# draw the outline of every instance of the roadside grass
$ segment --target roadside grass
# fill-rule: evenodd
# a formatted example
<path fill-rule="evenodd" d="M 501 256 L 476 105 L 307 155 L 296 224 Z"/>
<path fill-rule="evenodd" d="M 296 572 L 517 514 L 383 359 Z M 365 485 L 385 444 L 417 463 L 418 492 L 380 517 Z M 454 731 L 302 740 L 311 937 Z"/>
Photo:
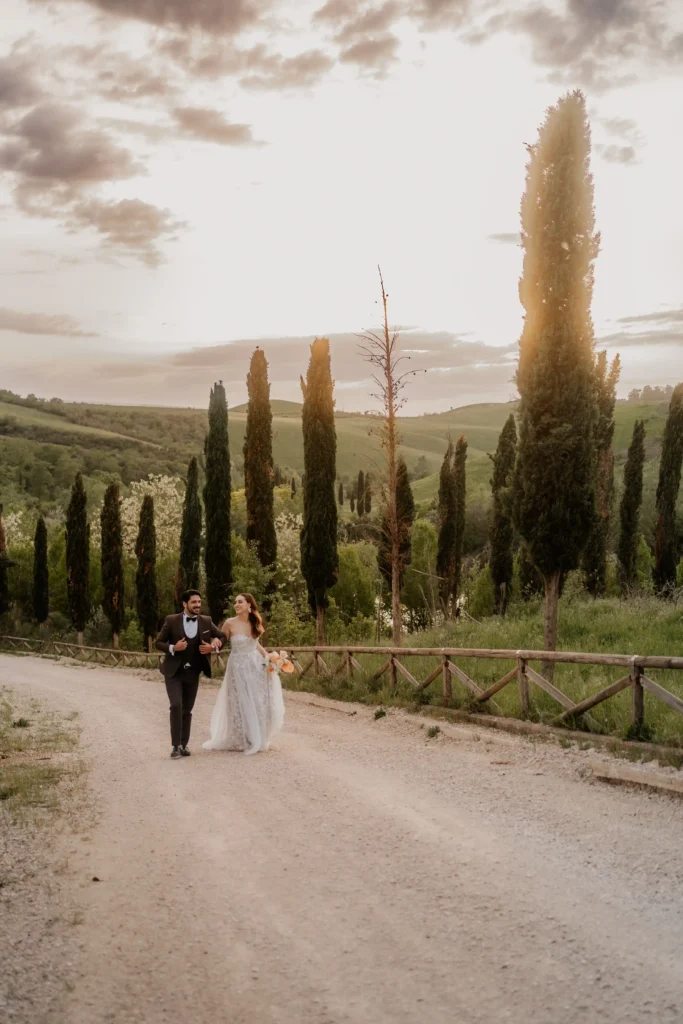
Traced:
<path fill-rule="evenodd" d="M 0 828 L 4 817 L 15 819 L 29 814 L 54 813 L 60 808 L 60 785 L 67 777 L 72 781 L 82 772 L 82 763 L 74 754 L 78 745 L 80 732 L 74 715 L 61 716 L 42 707 L 38 701 L 32 700 L 25 702 L 6 686 L 0 690 Z"/>
<path fill-rule="evenodd" d="M 560 650 L 596 653 L 683 656 L 683 610 L 650 597 L 623 602 L 617 599 L 562 601 L 560 615 Z M 395 692 L 390 689 L 388 672 L 378 680 L 371 679 L 387 659 L 373 655 L 355 655 L 364 670 L 350 678 L 343 672 L 335 676 L 339 661 L 333 655 L 325 658 L 331 673 L 314 675 L 312 669 L 302 678 L 282 677 L 289 689 L 317 693 L 328 698 L 384 707 L 397 706 L 418 709 L 432 705 L 518 718 L 522 715 L 515 681 L 495 695 L 492 706 L 473 706 L 471 692 L 453 677 L 451 702 L 444 701 L 440 675 L 424 692 L 416 694 L 411 684 L 400 675 Z M 410 636 L 403 643 L 411 647 L 529 650 L 540 650 L 543 646 L 543 622 L 540 602 L 514 606 L 506 619 L 490 618 L 479 624 L 468 620 Z M 590 711 L 594 725 L 581 720 L 566 722 L 569 729 L 593 731 L 623 739 L 638 738 L 660 744 L 683 748 L 683 716 L 649 694 L 645 695 L 645 730 L 639 737 L 633 736 L 631 692 L 627 689 Z M 625 674 L 624 668 L 587 665 L 560 665 L 556 667 L 555 685 L 576 703 L 609 685 Z M 514 668 L 515 661 L 463 658 L 456 663 L 483 690 Z M 563 710 L 551 697 L 530 682 L 531 720 L 547 724 Z M 438 658 L 406 656 L 400 659 L 419 682 L 439 666 Z M 683 671 L 649 671 L 651 678 L 683 700 Z"/>

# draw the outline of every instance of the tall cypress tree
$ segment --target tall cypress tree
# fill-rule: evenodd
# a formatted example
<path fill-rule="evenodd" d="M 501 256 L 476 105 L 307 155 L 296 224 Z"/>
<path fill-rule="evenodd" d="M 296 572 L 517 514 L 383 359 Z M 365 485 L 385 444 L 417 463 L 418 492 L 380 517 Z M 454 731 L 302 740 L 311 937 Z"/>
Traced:
<path fill-rule="evenodd" d="M 248 404 L 244 451 L 245 483 L 247 514 L 246 539 L 255 545 L 259 561 L 265 567 L 273 566 L 277 557 L 277 540 L 274 518 L 272 421 L 268 365 L 263 351 L 257 347 L 253 354 L 247 380 Z"/>
<path fill-rule="evenodd" d="M 637 577 L 637 558 L 639 531 L 639 521 L 643 490 L 643 470 L 645 459 L 645 421 L 635 421 L 631 442 L 628 451 L 624 475 L 624 491 L 620 508 L 620 533 L 618 545 L 618 554 L 622 592 L 626 596 L 636 587 Z"/>
<path fill-rule="evenodd" d="M 609 367 L 606 352 L 600 352 L 596 362 L 594 383 L 596 392 L 597 418 L 595 429 L 595 445 L 597 461 L 596 496 L 593 524 L 583 556 L 583 566 L 586 576 L 586 587 L 594 597 L 605 594 L 607 571 L 607 554 L 614 498 L 614 456 L 612 447 L 614 432 L 614 412 L 616 401 L 616 388 L 620 373 L 620 361 L 618 355 Z"/>
<path fill-rule="evenodd" d="M 372 479 L 370 474 L 366 472 L 365 477 L 364 506 L 364 511 L 366 516 L 370 515 L 372 511 Z"/>
<path fill-rule="evenodd" d="M 301 569 L 307 584 L 310 605 L 316 616 L 318 644 L 324 643 L 324 613 L 329 603 L 327 593 L 338 578 L 337 522 L 338 516 L 335 495 L 336 465 L 336 431 L 334 417 L 333 383 L 331 375 L 329 339 L 318 338 L 312 344 L 306 382 L 301 379 L 303 398 L 302 419 L 304 450 L 304 517 L 301 535 Z"/>
<path fill-rule="evenodd" d="M 102 608 L 112 628 L 114 648 L 118 648 L 119 636 L 124 620 L 124 567 L 119 485 L 114 481 L 108 487 L 105 493 L 101 514 L 101 572 L 103 591 Z"/>
<path fill-rule="evenodd" d="M 338 487 L 338 503 L 340 507 L 344 505 L 344 490 L 343 483 L 344 482 L 340 481 Z"/>
<path fill-rule="evenodd" d="M 228 429 L 228 411 L 224 385 L 220 380 L 211 391 L 208 415 L 209 427 L 205 442 L 205 463 L 206 481 L 204 489 L 204 502 L 206 521 L 205 564 L 207 599 L 210 615 L 214 622 L 220 622 L 228 603 L 232 586 L 231 536 L 231 474 Z"/>
<path fill-rule="evenodd" d="M 352 487 L 349 493 L 349 499 L 350 511 L 353 513 L 355 510 L 356 504 L 355 491 L 353 487 Z"/>
<path fill-rule="evenodd" d="M 296 496 L 297 492 L 297 488 L 296 481 L 294 477 L 292 477 L 291 484 L 291 499 L 293 500 Z"/>
<path fill-rule="evenodd" d="M 516 455 L 517 433 L 514 415 L 512 413 L 506 422 L 500 435 L 495 455 L 491 458 L 493 463 L 491 524 L 490 529 L 490 569 L 495 587 L 495 609 L 497 613 L 505 615 L 511 587 L 513 572 L 513 556 L 512 485 Z"/>
<path fill-rule="evenodd" d="M 87 520 L 87 499 L 81 473 L 79 471 L 72 487 L 71 496 L 66 515 L 66 561 L 68 602 L 72 623 L 78 634 L 78 644 L 83 645 L 83 631 L 88 620 L 90 612 L 89 576 L 90 560 L 89 528 Z"/>
<path fill-rule="evenodd" d="M 590 312 L 593 287 L 593 265 L 599 249 L 599 237 L 595 232 L 592 177 L 589 170 L 590 134 L 583 94 L 577 91 L 566 95 L 548 111 L 537 141 L 529 150 L 525 193 L 521 205 L 522 246 L 525 254 L 519 295 L 526 314 L 520 344 L 517 383 L 521 397 L 514 499 L 516 523 L 534 563 L 543 576 L 545 593 L 544 640 L 546 649 L 556 649 L 560 575 L 578 567 L 593 523 L 595 480 L 594 427 L 596 417 L 594 379 L 593 326 Z"/>
<path fill-rule="evenodd" d="M 656 497 L 657 523 L 655 549 L 654 583 L 658 591 L 667 594 L 675 585 L 678 560 L 678 534 L 676 518 L 676 506 L 680 485 L 683 460 L 683 383 L 679 383 L 675 388 L 671 398 L 663 440 L 658 485 Z"/>
<path fill-rule="evenodd" d="M 464 436 L 460 436 L 456 442 L 454 460 L 455 523 L 454 552 L 454 569 L 452 594 L 454 607 L 456 606 L 461 587 L 462 567 L 466 513 L 466 464 L 468 443 Z"/>
<path fill-rule="evenodd" d="M 193 456 L 188 465 L 181 530 L 179 560 L 176 577 L 175 598 L 177 610 L 182 611 L 182 593 L 188 589 L 198 589 L 200 581 L 200 570 L 202 519 L 202 512 L 199 494 L 199 472 L 197 459 Z"/>
<path fill-rule="evenodd" d="M 36 622 L 41 625 L 47 620 L 49 613 L 49 579 L 47 529 L 42 514 L 38 519 L 35 532 L 34 541 L 33 586 L 33 615 Z"/>
<path fill-rule="evenodd" d="M 439 591 L 444 613 L 448 616 L 451 606 L 455 569 L 456 505 L 454 468 L 454 447 L 450 437 L 440 471 L 438 501 L 438 527 L 439 525 L 436 570 L 439 580 Z"/>
<path fill-rule="evenodd" d="M 146 642 L 148 650 L 152 651 L 152 640 L 158 628 L 159 612 L 156 570 L 156 532 L 154 516 L 154 498 L 149 494 L 144 496 L 140 514 L 139 529 L 135 549 L 137 560 L 136 585 L 136 610 L 138 622 Z"/>
<path fill-rule="evenodd" d="M 404 458 L 399 455 L 396 466 L 396 497 L 399 538 L 399 584 L 403 587 L 406 569 L 410 563 L 412 555 L 412 531 L 415 520 L 415 505 L 407 467 Z M 392 551 L 390 522 L 388 510 L 386 506 L 382 516 L 378 554 L 378 565 L 390 593 L 392 584 Z"/>
<path fill-rule="evenodd" d="M 8 576 L 7 571 L 10 566 L 14 564 L 8 557 L 5 533 L 2 519 L 3 507 L 0 503 L 0 616 L 6 614 L 10 607 L 10 597 Z"/>
<path fill-rule="evenodd" d="M 357 510 L 358 516 L 362 518 L 365 514 L 365 479 L 363 471 L 361 469 L 358 474 L 357 485 Z"/>

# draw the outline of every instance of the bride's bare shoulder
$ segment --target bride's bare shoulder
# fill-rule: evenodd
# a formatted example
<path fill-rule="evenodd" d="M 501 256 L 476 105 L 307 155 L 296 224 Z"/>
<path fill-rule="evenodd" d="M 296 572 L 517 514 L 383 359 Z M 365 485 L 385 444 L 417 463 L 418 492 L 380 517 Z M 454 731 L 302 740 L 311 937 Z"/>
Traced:
<path fill-rule="evenodd" d="M 222 632 L 227 633 L 231 633 L 231 628 L 235 621 L 235 617 L 231 617 L 225 619 L 220 628 Z"/>

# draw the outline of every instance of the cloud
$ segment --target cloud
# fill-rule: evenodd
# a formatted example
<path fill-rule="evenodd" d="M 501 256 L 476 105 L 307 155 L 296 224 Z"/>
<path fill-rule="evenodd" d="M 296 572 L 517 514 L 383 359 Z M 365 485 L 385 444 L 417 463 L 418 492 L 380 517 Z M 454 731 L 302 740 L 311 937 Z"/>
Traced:
<path fill-rule="evenodd" d="M 594 148 L 597 154 L 603 158 L 606 162 L 628 165 L 636 162 L 637 156 L 635 148 L 631 145 L 622 146 L 615 144 L 603 145 L 605 144 L 597 144 Z"/>
<path fill-rule="evenodd" d="M 90 338 L 99 337 L 95 333 L 82 330 L 78 322 L 73 317 L 63 314 L 50 315 L 37 313 L 25 313 L 4 308 L 0 308 L 0 331 L 10 331 L 30 335 L 41 335 L 83 338 Z"/>
<path fill-rule="evenodd" d="M 505 232 L 501 233 L 494 233 L 487 236 L 489 240 L 505 244 L 512 244 L 517 246 L 521 244 L 521 236 L 519 232 Z"/>
<path fill-rule="evenodd" d="M 595 151 L 607 162 L 626 164 L 636 163 L 637 157 L 637 149 L 644 145 L 644 137 L 636 121 L 630 118 L 616 117 L 601 117 L 597 116 L 593 118 L 593 124 L 599 129 L 601 129 L 609 136 L 619 141 L 606 144 L 600 142 L 594 146 Z"/>
<path fill-rule="evenodd" d="M 473 7 L 472 0 L 420 0 L 411 7 L 411 15 L 419 21 L 423 28 L 428 29 L 453 28 L 459 28 L 466 24 Z"/>
<path fill-rule="evenodd" d="M 668 345 L 683 346 L 683 330 L 670 330 L 666 331 L 657 331 L 633 333 L 625 332 L 618 332 L 595 339 L 598 347 L 604 346 L 611 348 L 625 348 L 637 346 Z"/>
<path fill-rule="evenodd" d="M 352 63 L 366 69 L 374 69 L 380 74 L 385 72 L 388 65 L 397 59 L 397 53 L 399 45 L 399 41 L 397 37 L 391 34 L 386 34 L 375 38 L 358 41 L 341 52 L 339 59 L 343 63 Z"/>
<path fill-rule="evenodd" d="M 618 322 L 627 325 L 631 325 L 645 323 L 654 323 L 668 325 L 683 324 L 683 306 L 677 309 L 657 311 L 645 314 L 635 315 L 619 318 Z"/>
<path fill-rule="evenodd" d="M 62 3 L 84 3 L 101 12 L 118 18 L 135 20 L 162 28 L 168 26 L 185 30 L 200 29 L 210 32 L 235 35 L 258 21 L 262 11 L 254 0 L 62 0 Z M 49 5 L 53 0 L 32 0 L 36 4 Z"/>
<path fill-rule="evenodd" d="M 170 60 L 193 78 L 217 79 L 225 76 L 238 77 L 243 88 L 254 90 L 274 90 L 308 88 L 318 82 L 334 65 L 334 59 L 319 48 L 310 49 L 290 57 L 286 57 L 260 44 L 249 47 L 240 47 L 231 39 L 186 34 L 169 36 L 157 44 L 157 52 Z"/>
<path fill-rule="evenodd" d="M 334 65 L 334 60 L 320 49 L 313 49 L 289 58 L 285 58 L 279 55 L 271 55 L 263 59 L 260 71 L 253 71 L 239 79 L 243 88 L 254 90 L 274 90 L 307 88 L 317 83 Z"/>
<path fill-rule="evenodd" d="M 619 318 L 617 323 L 624 325 L 624 330 L 611 333 L 597 340 L 597 344 L 613 348 L 649 347 L 654 345 L 683 346 L 683 307 L 667 310 L 661 310 Z M 633 332 L 627 328 L 642 328 Z"/>
<path fill-rule="evenodd" d="M 226 145 L 250 145 L 254 143 L 251 126 L 244 124 L 237 124 L 228 122 L 219 111 L 206 108 L 190 107 L 180 107 L 173 110 L 173 116 L 184 134 L 200 140 Z"/>
<path fill-rule="evenodd" d="M 169 209 L 162 209 L 137 199 L 125 199 L 117 201 L 105 201 L 98 199 L 91 199 L 77 204 L 69 211 L 68 224 L 72 230 L 80 228 L 93 228 L 100 234 L 107 246 L 119 250 L 139 260 L 150 267 L 156 267 L 164 260 L 156 244 L 163 239 L 173 240 L 179 229 L 186 226 L 181 222 L 175 221 Z"/>
<path fill-rule="evenodd" d="M 45 102 L 35 107 L 17 121 L 4 124 L 5 143 L 0 146 L 0 169 L 14 174 L 20 205 L 30 209 L 36 203 L 59 201 L 81 187 L 107 181 L 129 178 L 142 171 L 129 152 L 113 143 L 105 133 L 85 125 L 81 114 L 74 107 L 54 102 Z"/>
<path fill-rule="evenodd" d="M 639 70 L 663 62 L 675 63 L 676 37 L 672 26 L 673 3 L 650 4 L 635 0 L 565 0 L 562 9 L 552 8 L 543 3 L 532 3 L 519 11 L 501 10 L 491 16 L 482 29 L 472 35 L 473 41 L 483 42 L 491 35 L 503 31 L 521 34 L 530 40 L 534 62 L 549 71 L 552 80 L 565 83 L 578 84 L 591 88 L 594 92 L 635 81 Z"/>
<path fill-rule="evenodd" d="M 5 172 L 14 186 L 13 196 L 17 207 L 27 215 L 58 220 L 71 231 L 90 227 L 98 232 L 104 249 L 117 249 L 153 268 L 163 259 L 155 244 L 162 239 L 171 237 L 180 227 L 168 210 L 162 210 L 138 199 L 104 200 L 98 196 L 99 189 L 108 183 L 125 181 L 145 172 L 144 167 L 100 125 L 94 124 L 83 110 L 72 103 L 40 99 L 32 108 L 19 115 L 7 111 L 0 119 L 0 172 Z M 18 94 L 23 97 L 40 96 L 35 88 Z"/>
<path fill-rule="evenodd" d="M 34 103 L 40 96 L 42 91 L 36 82 L 30 60 L 14 55 L 0 59 L 0 112 L 26 107 Z"/>

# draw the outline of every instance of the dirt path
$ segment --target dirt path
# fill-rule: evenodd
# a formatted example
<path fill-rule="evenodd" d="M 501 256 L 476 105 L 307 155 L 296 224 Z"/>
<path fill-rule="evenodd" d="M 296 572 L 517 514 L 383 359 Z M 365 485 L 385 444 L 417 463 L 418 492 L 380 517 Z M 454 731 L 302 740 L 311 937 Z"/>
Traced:
<path fill-rule="evenodd" d="M 199 692 L 190 760 L 170 761 L 165 692 L 159 680 L 44 661 L 0 657 L 0 681 L 81 715 L 94 795 L 102 813 L 89 842 L 68 840 L 69 884 L 84 913 L 66 1024 L 185 1024 L 342 1024 L 442 1024 L 573 1024 L 587 1022 L 680 1024 L 683 1019 L 683 802 L 656 794 L 611 788 L 583 778 L 581 755 L 518 740 L 429 739 L 400 713 L 375 722 L 370 711 L 329 711 L 289 698 L 286 730 L 270 753 L 252 758 L 200 751 L 216 690 L 206 685 Z"/>

